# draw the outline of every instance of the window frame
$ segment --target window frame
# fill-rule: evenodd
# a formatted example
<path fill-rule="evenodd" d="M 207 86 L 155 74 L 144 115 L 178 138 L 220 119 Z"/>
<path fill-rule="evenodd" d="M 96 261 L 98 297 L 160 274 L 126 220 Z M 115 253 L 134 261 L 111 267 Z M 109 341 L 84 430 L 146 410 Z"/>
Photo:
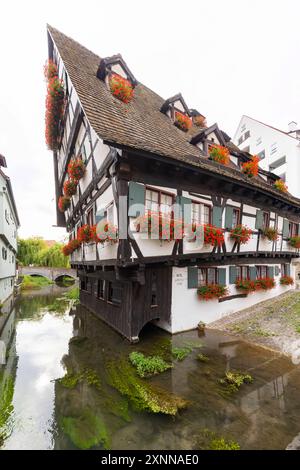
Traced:
<path fill-rule="evenodd" d="M 269 267 L 265 265 L 256 265 L 256 279 L 264 278 L 269 276 Z M 264 277 L 262 274 L 262 270 L 265 269 L 266 274 Z"/>
<path fill-rule="evenodd" d="M 238 279 L 245 280 L 250 280 L 250 267 L 248 266 L 237 266 L 238 275 Z M 246 269 L 247 271 L 246 277 L 244 277 L 243 270 Z"/>
<path fill-rule="evenodd" d="M 198 285 L 201 286 L 199 287 L 204 286 L 212 283 L 210 282 L 208 282 L 208 270 L 214 270 L 214 274 L 215 278 L 213 284 L 218 284 L 219 281 L 218 276 L 218 268 L 216 267 L 199 267 L 198 270 Z M 204 273 L 204 283 L 200 282 L 199 275 L 199 273 L 200 271 L 203 275 Z"/>
<path fill-rule="evenodd" d="M 209 222 L 206 222 L 202 221 L 196 223 L 205 224 L 211 225 L 212 223 L 212 206 L 211 206 L 208 204 L 198 201 L 192 199 L 191 202 L 191 204 L 195 204 L 200 206 L 200 217 L 201 215 L 201 206 L 208 208 L 209 214 Z M 191 212 L 192 218 L 191 222 L 194 223 L 195 223 L 193 219 L 193 205 L 192 208 Z"/>
<path fill-rule="evenodd" d="M 289 221 L 289 238 L 296 236 L 298 236 L 299 230 L 299 224 L 291 221 Z"/>
<path fill-rule="evenodd" d="M 175 201 L 175 199 L 176 195 L 167 191 L 155 188 L 151 186 L 145 185 L 145 203 L 144 201 L 145 207 L 145 213 L 151 212 L 151 209 L 147 209 L 146 203 L 147 201 L 147 190 L 152 191 L 158 193 L 158 202 L 157 204 L 159 209 L 157 212 L 162 215 L 167 215 L 160 211 L 161 207 L 161 197 L 162 195 L 169 196 L 172 198 L 171 211 L 170 216 L 171 220 L 174 219 L 174 212 L 173 208 Z"/>

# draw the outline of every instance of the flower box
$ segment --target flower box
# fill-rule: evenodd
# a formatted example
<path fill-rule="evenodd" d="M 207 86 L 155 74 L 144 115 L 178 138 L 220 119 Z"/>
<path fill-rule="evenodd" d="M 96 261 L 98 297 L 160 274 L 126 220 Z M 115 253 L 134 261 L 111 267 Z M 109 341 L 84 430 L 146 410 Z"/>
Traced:
<path fill-rule="evenodd" d="M 225 165 L 229 165 L 230 159 L 230 155 L 229 150 L 225 147 L 217 145 L 212 145 L 214 146 L 210 146 L 209 153 L 209 158 L 214 161 L 221 164 Z"/>
<path fill-rule="evenodd" d="M 287 276 L 282 276 L 280 279 L 280 284 L 283 285 L 293 285 L 294 283 L 294 279 L 290 276 L 289 276 L 285 275 Z"/>
<path fill-rule="evenodd" d="M 274 185 L 274 188 L 281 192 L 286 193 L 288 190 L 288 188 L 286 184 L 285 184 L 283 180 L 279 179 L 275 181 L 273 187 Z"/>
<path fill-rule="evenodd" d="M 91 226 L 87 224 L 85 224 L 78 229 L 77 234 L 77 239 L 78 239 L 80 243 L 91 243 L 96 241 L 96 230 L 95 226 Z"/>
<path fill-rule="evenodd" d="M 58 207 L 61 212 L 64 212 L 70 207 L 71 203 L 71 202 L 70 198 L 65 196 L 61 196 L 58 201 Z"/>
<path fill-rule="evenodd" d="M 64 195 L 68 197 L 70 197 L 76 194 L 78 184 L 78 180 L 72 179 L 73 178 L 66 180 L 63 187 Z"/>
<path fill-rule="evenodd" d="M 69 256 L 70 255 L 77 249 L 81 246 L 81 242 L 77 239 L 72 239 L 74 240 L 70 240 L 66 245 L 62 247 L 62 251 L 65 256 Z"/>
<path fill-rule="evenodd" d="M 216 246 L 221 247 L 224 242 L 224 234 L 222 229 L 209 224 L 204 225 L 204 242 L 206 245 L 210 245 L 214 247 Z"/>
<path fill-rule="evenodd" d="M 192 121 L 189 117 L 182 113 L 177 111 L 175 111 L 175 117 L 174 122 L 175 126 L 186 132 L 190 129 L 192 125 Z"/>
<path fill-rule="evenodd" d="M 95 239 L 97 243 L 105 244 L 103 243 L 107 242 L 114 244 L 112 243 L 117 243 L 118 239 L 118 231 L 117 227 L 107 222 L 99 231 L 95 225 L 96 233 Z"/>
<path fill-rule="evenodd" d="M 111 74 L 109 78 L 109 83 L 110 89 L 113 95 L 114 96 L 125 103 L 129 103 L 133 97 L 134 93 L 133 85 L 130 82 L 130 81 L 124 78 L 117 74 Z"/>
<path fill-rule="evenodd" d="M 295 248 L 299 249 L 300 247 L 300 236 L 294 236 L 289 239 L 289 244 L 294 248 Z"/>
<path fill-rule="evenodd" d="M 57 66 L 53 61 L 49 59 L 46 63 L 44 67 L 44 74 L 47 81 L 54 77 L 57 77 L 58 75 L 58 70 Z"/>
<path fill-rule="evenodd" d="M 227 295 L 228 291 L 227 287 L 223 285 L 217 284 L 209 284 L 202 286 L 198 287 L 197 291 L 198 297 L 202 300 L 206 300 L 206 301 L 214 299 L 218 299 Z"/>
<path fill-rule="evenodd" d="M 258 166 L 260 159 L 258 156 L 252 156 L 250 161 L 248 161 L 242 164 L 242 172 L 248 176 L 249 178 L 254 177 L 258 175 L 259 165 Z"/>
<path fill-rule="evenodd" d="M 47 92 L 46 103 L 45 126 L 45 136 L 47 145 L 50 150 L 57 150 L 59 145 L 59 125 L 64 113 L 65 101 L 64 82 L 56 76 L 52 76 L 53 70 L 47 69 L 49 70 L 50 78 L 48 79 Z"/>
<path fill-rule="evenodd" d="M 279 234 L 277 229 L 272 227 L 267 227 L 269 228 L 264 228 L 262 231 L 262 235 L 270 241 L 274 241 L 278 240 Z"/>
<path fill-rule="evenodd" d="M 165 241 L 170 241 L 179 240 L 183 238 L 183 224 L 182 220 L 177 220 L 169 218 L 160 213 L 149 212 L 146 215 L 138 217 L 136 221 L 135 220 L 135 225 L 137 232 L 147 233 L 150 238 L 157 239 Z"/>
<path fill-rule="evenodd" d="M 86 167 L 83 161 L 80 156 L 71 160 L 68 166 L 68 174 L 70 178 L 77 181 L 81 179 L 84 175 L 86 170 Z"/>
<path fill-rule="evenodd" d="M 255 280 L 245 279 L 237 279 L 235 283 L 236 289 L 241 290 L 246 293 L 258 291 L 263 290 L 267 290 L 271 289 L 275 287 L 275 283 L 274 279 L 269 277 L 264 277 L 266 278 L 259 278 Z"/>
<path fill-rule="evenodd" d="M 230 238 L 234 240 L 236 242 L 240 244 L 245 244 L 250 240 L 252 233 L 251 229 L 241 224 L 236 226 L 231 230 L 230 234 Z"/>

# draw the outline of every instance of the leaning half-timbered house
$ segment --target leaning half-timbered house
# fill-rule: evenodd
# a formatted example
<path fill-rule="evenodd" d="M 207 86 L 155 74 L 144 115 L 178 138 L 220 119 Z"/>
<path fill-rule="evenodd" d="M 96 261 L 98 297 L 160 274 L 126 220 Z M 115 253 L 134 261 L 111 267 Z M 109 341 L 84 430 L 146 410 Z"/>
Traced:
<path fill-rule="evenodd" d="M 216 125 L 207 127 L 204 116 L 194 109 L 190 109 L 180 94 L 165 100 L 137 80 L 120 54 L 102 59 L 52 27 L 48 27 L 49 62 L 46 74 L 48 81 L 46 136 L 48 145 L 53 151 L 58 225 L 66 227 L 71 238 L 64 252 L 71 255 L 71 265 L 77 269 L 80 280 L 80 300 L 89 309 L 131 341 L 136 340 L 142 328 L 150 321 L 173 333 L 194 328 L 202 321 L 206 323 L 281 293 L 292 287 L 295 270 L 292 262 L 298 255 L 299 240 L 300 201 L 287 192 L 285 187 L 274 184 L 278 177 L 261 169 L 255 170 L 255 158 L 234 146 L 225 132 Z"/>

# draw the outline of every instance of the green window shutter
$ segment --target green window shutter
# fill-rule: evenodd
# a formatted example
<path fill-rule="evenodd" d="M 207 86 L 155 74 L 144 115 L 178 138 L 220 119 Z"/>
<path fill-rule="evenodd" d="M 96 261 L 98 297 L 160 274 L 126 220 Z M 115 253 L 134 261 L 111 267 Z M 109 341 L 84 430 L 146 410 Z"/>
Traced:
<path fill-rule="evenodd" d="M 276 264 L 275 269 L 275 276 L 278 276 L 279 274 L 279 268 Z"/>
<path fill-rule="evenodd" d="M 269 266 L 268 269 L 268 277 L 273 278 L 274 278 L 274 266 Z"/>
<path fill-rule="evenodd" d="M 249 270 L 250 274 L 250 280 L 256 280 L 256 267 L 254 266 L 250 266 Z"/>
<path fill-rule="evenodd" d="M 145 186 L 141 184 L 131 181 L 129 184 L 129 201 L 128 216 L 132 217 L 136 217 L 140 215 L 144 215 L 145 209 Z"/>
<path fill-rule="evenodd" d="M 188 267 L 188 288 L 190 289 L 194 289 L 198 287 L 198 268 L 196 267 Z"/>
<path fill-rule="evenodd" d="M 212 213 L 212 224 L 217 227 L 221 228 L 222 226 L 222 207 L 220 206 L 213 206 Z"/>
<path fill-rule="evenodd" d="M 237 277 L 237 267 L 235 266 L 230 266 L 229 269 L 229 276 L 230 284 L 235 284 Z"/>
<path fill-rule="evenodd" d="M 181 205 L 184 217 L 184 224 L 191 224 L 192 220 L 192 202 L 189 198 L 181 196 Z"/>
<path fill-rule="evenodd" d="M 226 284 L 226 268 L 218 268 L 218 283 L 225 286 Z"/>
<path fill-rule="evenodd" d="M 290 276 L 291 274 L 291 268 L 290 264 L 286 264 L 286 270 L 287 276 Z"/>
<path fill-rule="evenodd" d="M 233 207 L 228 206 L 226 207 L 225 218 L 225 228 L 230 229 L 232 228 L 233 220 Z"/>
<path fill-rule="evenodd" d="M 287 219 L 283 219 L 283 225 L 282 234 L 283 238 L 288 238 L 289 236 L 289 220 Z"/>
<path fill-rule="evenodd" d="M 174 219 L 181 219 L 182 215 L 181 197 L 180 196 L 176 196 L 175 200 L 174 213 Z"/>
<path fill-rule="evenodd" d="M 256 214 L 256 218 L 255 227 L 257 230 L 262 229 L 264 225 L 263 212 L 262 210 L 257 210 Z"/>

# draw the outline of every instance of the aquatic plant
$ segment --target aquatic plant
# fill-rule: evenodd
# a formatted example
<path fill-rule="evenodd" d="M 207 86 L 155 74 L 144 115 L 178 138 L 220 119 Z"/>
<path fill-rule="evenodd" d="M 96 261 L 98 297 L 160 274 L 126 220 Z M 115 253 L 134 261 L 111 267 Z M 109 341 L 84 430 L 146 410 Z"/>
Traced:
<path fill-rule="evenodd" d="M 236 442 L 232 440 L 230 440 L 226 441 L 223 437 L 219 438 L 216 438 L 211 440 L 209 447 L 210 450 L 240 450 L 240 445 Z"/>
<path fill-rule="evenodd" d="M 210 359 L 209 358 L 207 355 L 201 353 L 197 355 L 197 359 L 201 362 L 205 363 L 209 362 Z"/>
<path fill-rule="evenodd" d="M 245 374 L 237 371 L 235 372 L 231 371 L 227 371 L 225 374 L 224 378 L 219 379 L 219 384 L 227 386 L 226 387 L 228 392 L 230 393 L 238 391 L 240 387 L 244 384 L 249 384 L 253 382 L 253 377 L 249 374 Z"/>
<path fill-rule="evenodd" d="M 99 378 L 95 371 L 91 369 L 84 369 L 84 370 L 77 373 L 67 373 L 64 377 L 57 379 L 57 382 L 61 385 L 66 388 L 72 389 L 74 388 L 80 383 L 84 382 L 91 386 L 95 386 L 96 388 L 100 390 L 101 388 L 101 383 Z"/>
<path fill-rule="evenodd" d="M 21 290 L 38 289 L 39 289 L 48 285 L 54 284 L 54 282 L 47 278 L 40 276 L 35 276 L 25 275 L 22 277 Z"/>
<path fill-rule="evenodd" d="M 13 377 L 9 375 L 5 377 L 3 373 L 0 376 L 0 384 L 4 383 L 1 389 L 0 400 L 0 447 L 1 445 L 1 440 L 3 441 L 7 438 L 10 433 L 9 421 L 11 418 L 14 409 L 13 404 L 14 386 L 14 382 Z"/>
<path fill-rule="evenodd" d="M 139 411 L 146 411 L 152 413 L 160 413 L 175 416 L 179 410 L 187 407 L 188 401 L 183 398 L 173 394 L 168 391 L 144 381 L 137 377 L 134 370 L 126 360 L 122 359 L 120 360 L 106 363 L 107 382 L 123 396 L 127 397 L 134 408 Z"/>
<path fill-rule="evenodd" d="M 153 375 L 156 375 L 165 371 L 173 367 L 172 364 L 169 364 L 165 361 L 161 357 L 156 355 L 154 356 L 150 356 L 146 357 L 143 353 L 134 351 L 129 356 L 130 361 L 135 368 L 136 368 L 137 372 L 140 377 L 149 377 Z"/>
<path fill-rule="evenodd" d="M 73 287 L 73 288 L 67 291 L 64 295 L 67 299 L 72 300 L 79 300 L 79 287 Z"/>
<path fill-rule="evenodd" d="M 91 448 L 101 444 L 105 450 L 110 448 L 110 436 L 102 419 L 92 410 L 87 409 L 80 413 L 80 416 L 72 417 L 61 417 L 61 427 L 63 431 L 70 439 L 75 446 L 82 450 Z"/>
<path fill-rule="evenodd" d="M 172 355 L 177 361 L 181 361 L 185 359 L 193 350 L 193 348 L 188 346 L 183 346 L 185 347 L 172 347 Z"/>

